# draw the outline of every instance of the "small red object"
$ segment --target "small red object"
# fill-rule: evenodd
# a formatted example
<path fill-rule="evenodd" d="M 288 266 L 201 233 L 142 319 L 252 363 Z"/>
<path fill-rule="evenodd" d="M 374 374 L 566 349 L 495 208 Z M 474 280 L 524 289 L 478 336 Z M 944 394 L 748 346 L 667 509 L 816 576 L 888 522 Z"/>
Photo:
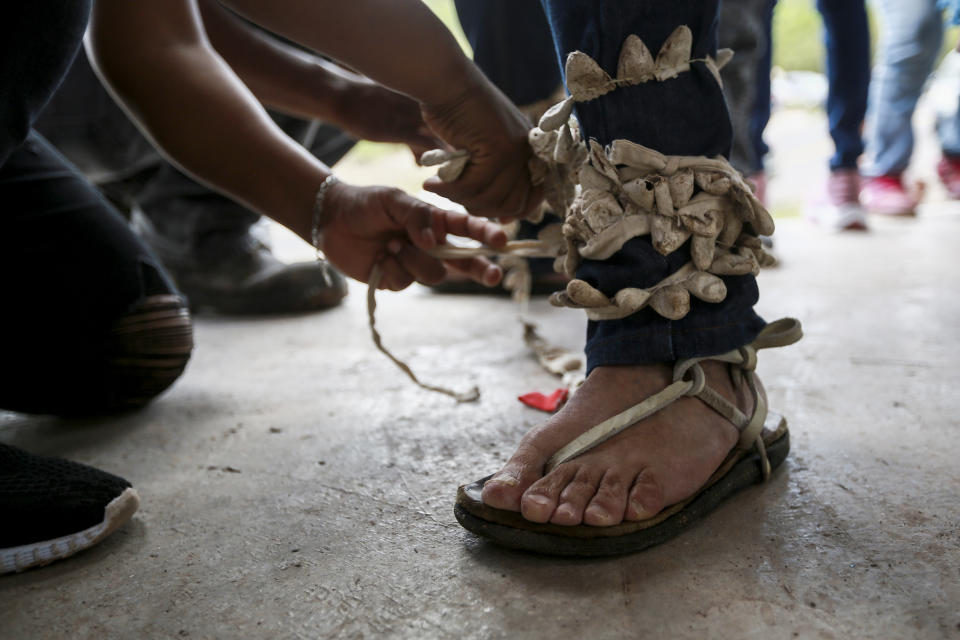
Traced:
<path fill-rule="evenodd" d="M 518 399 L 523 403 L 528 406 L 545 412 L 552 413 L 556 411 L 564 404 L 568 397 L 569 393 L 568 388 L 559 388 L 548 395 L 538 392 L 533 392 L 521 395 Z"/>

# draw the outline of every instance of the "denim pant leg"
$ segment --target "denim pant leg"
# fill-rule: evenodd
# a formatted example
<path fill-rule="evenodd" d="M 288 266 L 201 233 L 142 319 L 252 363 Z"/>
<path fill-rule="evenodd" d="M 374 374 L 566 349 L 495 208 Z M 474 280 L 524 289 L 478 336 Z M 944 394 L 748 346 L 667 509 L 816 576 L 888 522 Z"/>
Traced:
<path fill-rule="evenodd" d="M 550 97 L 561 83 L 560 70 L 552 50 L 552 38 L 540 0 L 456 0 L 455 5 L 461 25 L 473 50 L 475 63 L 500 90 L 514 103 L 521 106 L 541 101 Z"/>
<path fill-rule="evenodd" d="M 547 101 L 561 85 L 561 71 L 553 51 L 553 39 L 540 0 L 456 0 L 455 5 L 461 25 L 473 50 L 473 60 L 489 79 L 515 104 L 522 108 Z M 518 239 L 536 238 L 540 230 L 557 220 L 549 215 L 539 225 L 521 220 L 517 234 Z M 553 273 L 553 260 L 546 258 L 530 258 L 527 263 L 535 276 Z"/>
<path fill-rule="evenodd" d="M 92 0 L 80 0 L 73 2 L 44 2 L 37 0 L 30 2 L 8 2 L 0 6 L 0 168 L 26 138 L 39 114 L 57 88 L 79 49 L 89 16 Z"/>
<path fill-rule="evenodd" d="M 870 78 L 870 37 L 864 0 L 818 0 L 817 7 L 823 19 L 828 83 L 827 112 L 830 133 L 835 145 L 835 152 L 830 161 L 830 170 L 856 168 L 858 159 L 863 152 L 861 132 L 867 105 L 867 96 Z"/>
<path fill-rule="evenodd" d="M 756 98 L 756 85 L 757 69 L 768 46 L 767 28 L 764 24 L 767 16 L 766 8 L 770 0 L 724 0 L 721 4 L 719 28 L 719 47 L 733 49 L 734 57 L 721 71 L 724 92 L 730 112 L 733 129 L 733 139 L 730 157 L 731 164 L 744 175 L 751 175 L 762 170 L 762 161 L 758 156 L 751 135 L 751 118 Z"/>
<path fill-rule="evenodd" d="M 5 302 L 5 313 L 0 314 L 0 350 L 3 354 L 3 367 L 0 373 L 0 408 L 30 412 L 71 413 L 115 405 L 120 388 L 115 384 L 116 374 L 109 362 L 110 330 L 121 317 L 150 295 L 177 295 L 177 291 L 154 257 L 102 195 L 43 138 L 32 131 L 25 142 L 15 149 L 0 170 L 0 236 L 7 240 L 0 256 L 0 296 Z"/>
<path fill-rule="evenodd" d="M 866 134 L 868 163 L 862 172 L 869 176 L 894 175 L 902 173 L 908 167 L 914 144 L 912 117 L 925 82 L 932 69 L 942 41 L 943 27 L 941 15 L 936 8 L 936 0 L 874 0 L 882 23 L 877 62 L 870 90 Z"/>
<path fill-rule="evenodd" d="M 938 136 L 943 154 L 952 158 L 960 158 L 960 97 L 958 97 L 958 103 L 955 109 L 952 113 L 938 115 L 936 124 Z"/>
<path fill-rule="evenodd" d="M 621 88 L 590 102 L 578 103 L 576 112 L 584 135 L 606 145 L 616 139 L 627 139 L 670 155 L 728 155 L 733 134 L 722 90 L 704 64 L 697 61 L 675 79 Z M 661 362 L 720 353 L 749 343 L 765 324 L 752 310 L 759 294 L 754 276 L 724 277 L 728 292 L 726 300 L 715 305 L 692 299 L 690 312 L 679 321 L 671 321 L 646 308 L 624 319 L 589 323 L 586 351 L 589 369 L 603 365 L 628 365 Z M 579 50 L 594 58 L 608 73 L 615 74 L 621 46 L 628 35 L 637 34 L 653 53 L 658 50 L 678 25 L 687 25 L 693 32 L 693 60 L 716 54 L 717 3 L 692 0 L 619 2 L 610 0 L 544 0 L 560 60 L 570 51 Z M 688 245 L 665 257 L 654 250 L 647 235 L 629 240 L 620 251 L 606 261 L 584 260 L 576 275 L 610 296 L 623 287 L 650 287 L 691 260 Z"/>
<path fill-rule="evenodd" d="M 763 171 L 765 155 L 771 150 L 762 137 L 771 116 L 771 79 L 772 57 L 772 28 L 773 16 L 776 0 L 767 0 L 764 10 L 763 22 L 765 41 L 765 46 L 761 54 L 756 68 L 754 104 L 750 116 L 750 137 L 754 156 L 757 161 L 758 171 Z"/>

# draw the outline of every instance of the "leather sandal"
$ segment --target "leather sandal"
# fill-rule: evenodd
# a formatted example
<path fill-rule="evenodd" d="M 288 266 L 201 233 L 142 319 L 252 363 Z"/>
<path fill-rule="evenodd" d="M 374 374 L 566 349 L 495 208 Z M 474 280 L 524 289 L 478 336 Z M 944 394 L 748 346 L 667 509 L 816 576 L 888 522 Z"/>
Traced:
<path fill-rule="evenodd" d="M 757 350 L 791 345 L 802 337 L 800 321 L 787 317 L 767 325 L 751 344 L 720 355 L 677 361 L 672 383 L 660 392 L 592 428 L 556 452 L 546 463 L 543 474 L 586 452 L 685 396 L 697 397 L 731 422 L 740 433 L 739 441 L 701 489 L 692 496 L 665 509 L 652 518 L 640 521 L 627 521 L 611 526 L 566 526 L 528 521 L 518 512 L 498 509 L 485 505 L 481 498 L 482 488 L 490 476 L 459 488 L 455 508 L 456 519 L 467 529 L 500 545 L 544 554 L 587 557 L 632 553 L 672 538 L 718 506 L 732 494 L 752 484 L 765 481 L 785 459 L 789 450 L 789 433 L 785 418 L 768 410 L 765 400 L 758 390 L 755 372 Z M 700 362 L 708 360 L 729 363 L 735 386 L 746 385 L 754 401 L 754 412 L 748 417 L 707 384 Z"/>

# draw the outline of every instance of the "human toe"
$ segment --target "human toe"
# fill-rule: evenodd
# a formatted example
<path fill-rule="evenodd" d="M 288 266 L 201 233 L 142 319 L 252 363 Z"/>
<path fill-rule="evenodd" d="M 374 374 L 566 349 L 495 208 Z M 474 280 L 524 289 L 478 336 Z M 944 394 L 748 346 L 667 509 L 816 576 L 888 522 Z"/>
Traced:
<path fill-rule="evenodd" d="M 560 495 L 569 483 L 576 470 L 568 465 L 563 465 L 532 484 L 523 495 L 521 501 L 521 512 L 524 518 L 533 522 L 544 523 L 550 520 L 558 504 Z"/>
<path fill-rule="evenodd" d="M 526 458 L 519 453 L 508 462 L 506 466 L 484 483 L 482 494 L 482 499 L 485 504 L 495 508 L 516 511 L 520 511 L 521 506 L 520 502 L 525 490 L 540 477 L 540 469 L 542 469 L 542 462 L 538 467 L 534 460 Z"/>
<path fill-rule="evenodd" d="M 608 472 L 601 481 L 596 493 L 588 504 L 584 512 L 583 519 L 585 524 L 596 526 L 610 526 L 618 524 L 623 520 L 627 502 L 627 488 L 616 473 Z"/>
<path fill-rule="evenodd" d="M 665 507 L 663 490 L 655 474 L 649 470 L 643 470 L 636 478 L 630 491 L 625 516 L 627 520 L 636 521 L 647 519 L 653 517 Z"/>
<path fill-rule="evenodd" d="M 571 526 L 580 524 L 583 520 L 584 509 L 596 493 L 600 477 L 591 477 L 589 471 L 581 470 L 563 490 L 560 495 L 559 503 L 550 520 L 553 524 Z"/>

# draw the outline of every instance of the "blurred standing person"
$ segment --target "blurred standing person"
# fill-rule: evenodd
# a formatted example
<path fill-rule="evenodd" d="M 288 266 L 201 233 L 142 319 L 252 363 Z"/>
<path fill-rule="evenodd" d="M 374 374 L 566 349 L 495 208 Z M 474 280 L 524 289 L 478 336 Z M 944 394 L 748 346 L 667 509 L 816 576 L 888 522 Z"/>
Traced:
<path fill-rule="evenodd" d="M 870 77 L 870 45 L 868 21 L 863 0 L 818 0 L 817 7 L 823 20 L 828 92 L 826 108 L 834 152 L 829 161 L 830 172 L 822 193 L 807 206 L 806 215 L 813 222 L 830 230 L 866 229 L 866 222 L 859 200 L 860 179 L 856 163 L 864 148 L 861 131 L 867 104 L 867 96 Z M 720 46 L 732 48 L 736 55 L 721 72 L 734 126 L 734 140 L 731 163 L 754 182 L 759 199 L 765 202 L 767 181 L 763 159 L 770 149 L 762 138 L 771 113 L 772 21 L 776 0 L 729 0 L 723 4 L 720 26 Z M 750 83 L 743 79 L 748 69 L 754 69 Z"/>
<path fill-rule="evenodd" d="M 909 191 L 903 181 L 903 174 L 909 165 L 914 146 L 912 119 L 918 100 L 939 53 L 943 38 L 944 22 L 936 0 L 875 0 L 882 24 L 878 59 L 870 92 L 867 137 L 868 163 L 863 171 L 866 178 L 861 194 L 862 203 L 873 214 L 911 216 L 916 214 L 917 196 Z M 943 155 L 938 165 L 938 172 L 951 197 L 960 198 L 960 111 L 938 122 L 937 131 Z"/>

